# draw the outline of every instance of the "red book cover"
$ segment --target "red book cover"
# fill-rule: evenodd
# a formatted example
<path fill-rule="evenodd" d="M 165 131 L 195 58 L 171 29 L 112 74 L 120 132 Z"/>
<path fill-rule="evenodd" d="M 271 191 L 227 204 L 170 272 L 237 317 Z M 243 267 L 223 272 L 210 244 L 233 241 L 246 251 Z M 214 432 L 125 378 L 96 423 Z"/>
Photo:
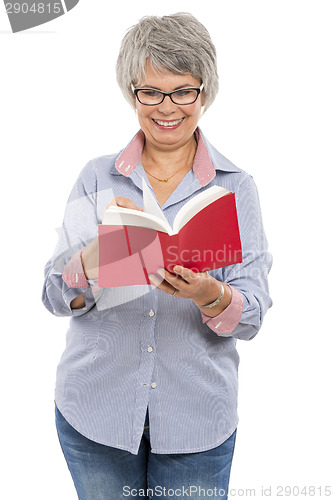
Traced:
<path fill-rule="evenodd" d="M 170 235 L 165 232 L 138 226 L 99 224 L 99 288 L 133 285 L 151 284 L 148 275 L 156 272 L 158 268 L 163 267 L 172 272 L 172 268 L 178 264 L 191 269 L 196 272 L 202 272 L 242 262 L 242 252 L 234 193 L 228 193 L 210 204 L 197 213 L 181 228 L 177 234 Z"/>

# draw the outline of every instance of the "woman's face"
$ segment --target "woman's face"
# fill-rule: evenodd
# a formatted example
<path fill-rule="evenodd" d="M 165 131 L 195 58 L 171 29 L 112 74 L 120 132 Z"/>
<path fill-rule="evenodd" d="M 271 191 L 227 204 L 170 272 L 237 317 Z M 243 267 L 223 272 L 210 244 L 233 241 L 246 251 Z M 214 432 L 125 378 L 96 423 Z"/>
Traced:
<path fill-rule="evenodd" d="M 160 105 L 151 106 L 143 105 L 136 98 L 136 109 L 140 126 L 144 133 L 147 141 L 156 148 L 162 150 L 175 150 L 184 145 L 191 139 L 196 128 L 201 114 L 201 109 L 203 105 L 201 93 L 198 98 L 193 104 L 182 106 L 173 103 L 169 97 L 165 97 L 164 101 Z M 176 89 L 192 87 L 199 88 L 202 83 L 189 74 L 179 75 L 166 70 L 161 73 L 155 73 L 150 64 L 146 65 L 146 75 L 142 81 L 135 87 L 140 88 L 152 88 L 166 92 L 171 92 Z M 179 123 L 171 125 L 174 121 Z"/>

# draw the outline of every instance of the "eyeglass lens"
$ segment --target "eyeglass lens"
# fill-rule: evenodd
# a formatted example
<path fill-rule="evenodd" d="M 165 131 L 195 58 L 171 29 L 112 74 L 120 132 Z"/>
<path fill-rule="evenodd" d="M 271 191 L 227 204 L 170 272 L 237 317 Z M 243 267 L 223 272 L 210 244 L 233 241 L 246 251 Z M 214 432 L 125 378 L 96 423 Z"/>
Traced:
<path fill-rule="evenodd" d="M 171 98 L 174 103 L 179 105 L 190 104 L 194 102 L 197 98 L 198 94 L 197 90 L 189 89 L 182 89 L 176 91 L 171 94 Z M 152 105 L 161 103 L 163 99 L 164 95 L 162 92 L 152 89 L 145 89 L 137 91 L 137 96 L 139 100 L 143 104 Z"/>

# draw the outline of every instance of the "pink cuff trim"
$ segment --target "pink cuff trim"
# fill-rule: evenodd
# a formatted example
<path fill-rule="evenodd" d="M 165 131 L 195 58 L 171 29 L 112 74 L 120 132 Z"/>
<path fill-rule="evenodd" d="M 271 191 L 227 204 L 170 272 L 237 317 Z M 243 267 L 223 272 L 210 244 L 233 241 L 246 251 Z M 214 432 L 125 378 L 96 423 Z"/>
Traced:
<path fill-rule="evenodd" d="M 241 293 L 235 288 L 229 285 L 232 293 L 232 297 L 231 302 L 227 308 L 223 312 L 216 316 L 212 318 L 208 316 L 201 312 L 203 323 L 205 323 L 216 333 L 220 335 L 232 333 L 238 324 L 240 320 L 243 310 L 243 297 Z"/>
<path fill-rule="evenodd" d="M 72 257 L 68 262 L 65 267 L 62 274 L 63 279 L 69 287 L 78 288 L 89 288 L 89 285 L 83 270 L 81 256 L 82 249 L 74 253 Z"/>

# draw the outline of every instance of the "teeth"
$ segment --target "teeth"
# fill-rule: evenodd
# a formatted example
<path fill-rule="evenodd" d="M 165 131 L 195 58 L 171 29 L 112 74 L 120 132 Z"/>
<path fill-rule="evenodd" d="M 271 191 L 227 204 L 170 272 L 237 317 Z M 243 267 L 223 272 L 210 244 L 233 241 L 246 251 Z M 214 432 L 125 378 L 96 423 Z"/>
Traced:
<path fill-rule="evenodd" d="M 182 122 L 183 118 L 178 120 L 170 122 L 166 122 L 154 119 L 154 121 L 158 124 L 162 126 L 169 127 L 174 126 Z"/>

